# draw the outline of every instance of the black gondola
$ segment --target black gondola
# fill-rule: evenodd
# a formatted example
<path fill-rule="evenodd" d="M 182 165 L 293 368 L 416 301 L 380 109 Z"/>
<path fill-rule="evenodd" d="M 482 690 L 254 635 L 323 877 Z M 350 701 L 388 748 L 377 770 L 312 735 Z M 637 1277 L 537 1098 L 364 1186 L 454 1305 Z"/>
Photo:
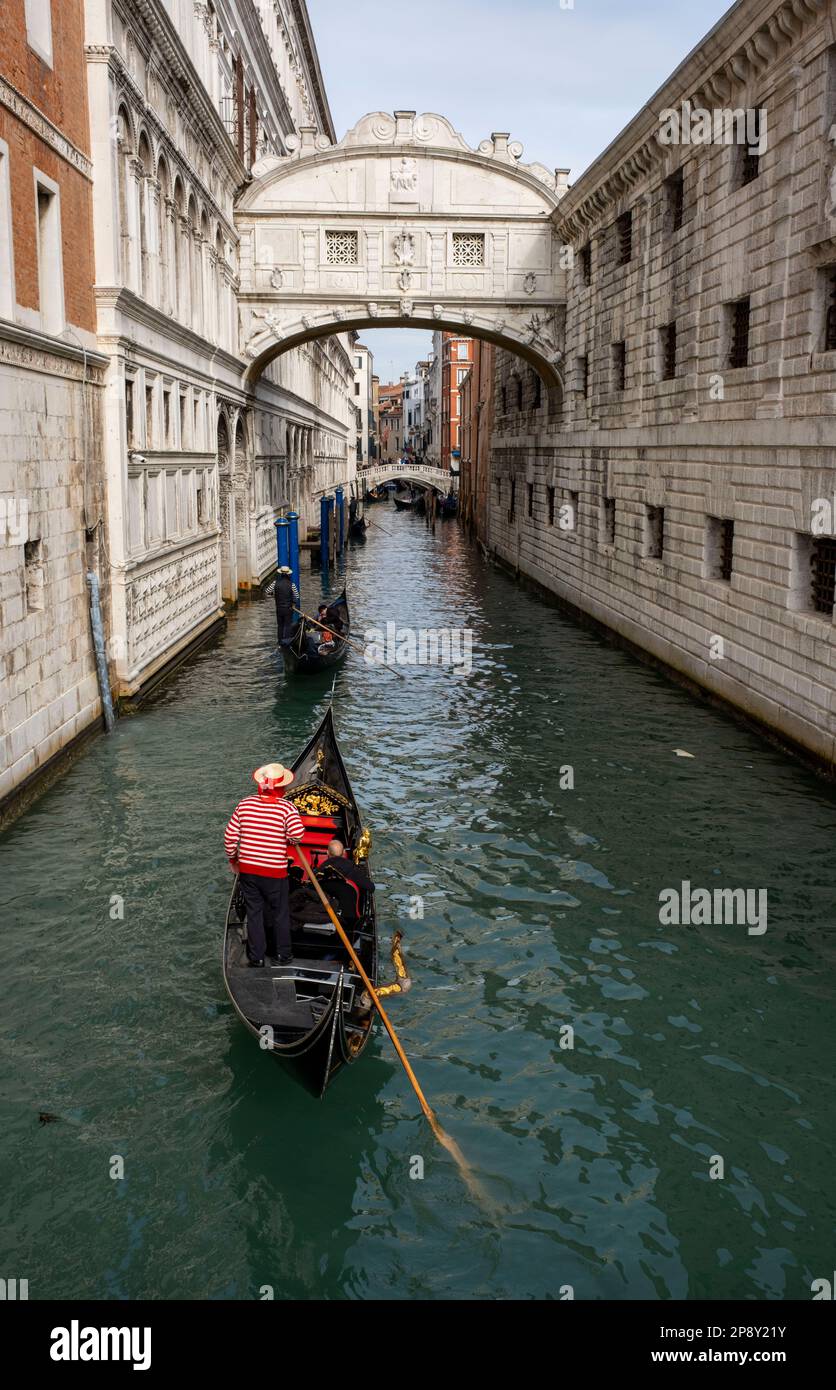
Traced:
<path fill-rule="evenodd" d="M 419 491 L 416 497 L 415 504 L 415 511 L 417 515 L 424 516 L 427 514 L 427 497 L 425 491 Z"/>
<path fill-rule="evenodd" d="M 365 543 L 366 539 L 367 523 L 365 517 L 358 517 L 350 524 L 349 531 L 350 540 L 355 543 Z"/>
<path fill-rule="evenodd" d="M 413 510 L 417 500 L 416 496 L 413 494 L 400 495 L 396 494 L 394 500 L 395 505 L 398 510 Z"/>
<path fill-rule="evenodd" d="M 321 1098 L 338 1070 L 357 1061 L 368 1044 L 372 1029 L 373 1009 L 363 984 L 331 923 L 292 926 L 293 963 L 253 970 L 247 966 L 245 929 L 236 878 L 227 913 L 223 955 L 224 982 L 234 1009 L 250 1033 L 316 1096 Z M 306 827 L 303 848 L 314 869 L 325 855 L 328 839 L 339 838 L 356 859 L 366 859 L 372 836 L 362 828 L 360 813 L 340 754 L 330 707 L 316 732 L 292 766 L 296 778 L 286 796 L 296 804 Z M 373 986 L 378 986 L 378 947 L 374 892 L 361 894 L 358 919 L 350 925 L 351 942 Z"/>
<path fill-rule="evenodd" d="M 333 621 L 334 643 L 330 645 L 324 641 L 325 635 L 317 628 L 312 628 L 303 619 L 298 623 L 290 642 L 280 647 L 286 670 L 293 673 L 310 674 L 334 667 L 343 661 L 348 651 L 348 644 L 344 639 L 350 635 L 350 620 L 346 594 L 344 590 L 340 597 L 328 606 L 328 621 Z"/>
<path fill-rule="evenodd" d="M 442 517 L 453 517 L 457 514 L 458 506 L 458 499 L 455 493 L 448 493 L 441 501 L 440 506 L 440 510 Z"/>

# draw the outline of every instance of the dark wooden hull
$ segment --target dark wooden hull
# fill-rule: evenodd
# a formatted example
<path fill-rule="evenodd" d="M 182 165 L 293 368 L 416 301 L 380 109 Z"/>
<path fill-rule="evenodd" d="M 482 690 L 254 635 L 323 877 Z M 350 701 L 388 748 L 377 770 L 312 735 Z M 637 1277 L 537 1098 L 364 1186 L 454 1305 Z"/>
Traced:
<path fill-rule="evenodd" d="M 407 499 L 396 494 L 394 497 L 394 502 L 397 509 L 402 511 L 413 510 L 415 507 L 417 498 L 411 497 Z"/>
<path fill-rule="evenodd" d="M 245 930 L 236 911 L 237 879 L 228 906 L 223 949 L 223 973 L 226 990 L 237 1016 L 258 1044 L 313 1095 L 321 1099 L 335 1076 L 363 1056 L 372 1035 L 374 1014 L 362 1007 L 363 984 L 343 947 L 338 950 L 341 960 L 300 957 L 296 938 L 292 965 L 252 970 L 245 966 Z M 360 814 L 338 749 L 330 707 L 313 737 L 292 766 L 297 778 L 289 793 L 290 799 L 336 792 L 342 800 L 342 833 L 347 844 L 354 844 L 361 832 Z M 374 894 L 368 894 L 360 928 L 362 944 L 359 949 L 367 975 L 376 987 L 378 979 L 378 947 Z M 282 992 L 295 994 L 295 1003 L 282 1004 Z"/>
<path fill-rule="evenodd" d="M 289 644 L 280 646 L 285 669 L 288 673 L 305 675 L 318 673 L 338 666 L 344 661 L 349 649 L 347 641 L 341 639 L 350 636 L 350 619 L 345 590 L 332 606 L 338 610 L 343 620 L 344 630 L 340 639 L 335 642 L 333 650 L 320 653 L 312 653 L 307 650 L 303 622 L 298 623 L 293 640 Z"/>

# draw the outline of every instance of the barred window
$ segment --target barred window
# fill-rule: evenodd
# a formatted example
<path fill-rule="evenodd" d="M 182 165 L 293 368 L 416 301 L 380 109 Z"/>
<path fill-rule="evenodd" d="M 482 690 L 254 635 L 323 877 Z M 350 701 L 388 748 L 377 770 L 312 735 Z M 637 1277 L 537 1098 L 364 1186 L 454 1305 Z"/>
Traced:
<path fill-rule="evenodd" d="M 457 267 L 479 267 L 485 265 L 485 236 L 481 233 L 465 233 L 453 232 L 452 237 L 453 265 Z"/>
<path fill-rule="evenodd" d="M 671 232 L 676 232 L 682 227 L 684 219 L 684 175 L 683 170 L 679 169 L 665 181 L 665 189 L 667 205 L 666 209 L 668 224 Z"/>
<path fill-rule="evenodd" d="M 810 561 L 811 565 L 811 599 L 813 611 L 832 617 L 836 600 L 836 540 L 830 537 L 812 540 Z"/>
<path fill-rule="evenodd" d="M 664 381 L 676 377 L 677 356 L 677 326 L 674 322 L 663 326 L 660 330 L 661 362 L 661 377 Z"/>
<path fill-rule="evenodd" d="M 750 303 L 749 296 L 728 305 L 728 311 L 730 318 L 730 340 L 728 365 L 732 368 L 740 368 L 748 365 L 749 357 Z"/>
<path fill-rule="evenodd" d="M 326 264 L 341 266 L 356 266 L 359 262 L 359 236 L 358 231 L 326 230 L 325 235 Z"/>
<path fill-rule="evenodd" d="M 623 265 L 629 263 L 632 258 L 632 235 L 633 231 L 632 218 L 632 210 L 628 210 L 616 220 L 617 265 Z"/>
<path fill-rule="evenodd" d="M 824 351 L 836 350 L 836 268 L 830 267 L 827 272 L 826 289 Z"/>
<path fill-rule="evenodd" d="M 613 356 L 613 390 L 623 392 L 626 388 L 626 342 L 622 340 L 612 344 Z"/>

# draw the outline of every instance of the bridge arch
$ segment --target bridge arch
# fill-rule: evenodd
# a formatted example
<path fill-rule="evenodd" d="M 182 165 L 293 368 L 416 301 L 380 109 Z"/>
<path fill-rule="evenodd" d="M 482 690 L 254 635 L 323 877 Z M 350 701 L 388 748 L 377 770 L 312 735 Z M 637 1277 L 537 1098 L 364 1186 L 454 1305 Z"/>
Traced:
<path fill-rule="evenodd" d="M 487 339 L 526 359 L 549 385 L 562 390 L 563 310 L 566 288 L 553 216 L 566 186 L 566 171 L 521 162 L 522 147 L 499 132 L 473 150 L 442 115 L 380 112 L 365 116 L 336 146 L 312 127 L 303 127 L 286 157 L 268 156 L 253 167 L 253 181 L 238 202 L 241 339 L 250 384 L 273 357 L 308 340 L 351 329 L 402 327 L 444 329 Z"/>

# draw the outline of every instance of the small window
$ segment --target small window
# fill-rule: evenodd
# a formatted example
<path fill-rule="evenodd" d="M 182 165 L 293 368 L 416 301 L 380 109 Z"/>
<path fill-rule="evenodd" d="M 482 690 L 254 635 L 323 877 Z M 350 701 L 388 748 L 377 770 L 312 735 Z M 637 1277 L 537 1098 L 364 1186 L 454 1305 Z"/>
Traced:
<path fill-rule="evenodd" d="M 35 176 L 37 212 L 37 251 L 40 317 L 43 330 L 48 333 L 57 334 L 63 332 L 65 325 L 60 216 L 58 186 L 36 171 Z"/>
<path fill-rule="evenodd" d="M 51 68 L 53 64 L 53 52 L 51 10 L 51 0 L 25 0 L 25 16 L 27 43 Z"/>
<path fill-rule="evenodd" d="M 146 385 L 145 390 L 145 447 L 149 449 L 153 448 L 155 435 L 154 426 L 154 389 L 152 385 Z"/>
<path fill-rule="evenodd" d="M 133 449 L 135 442 L 134 392 L 134 382 L 130 379 L 126 377 L 125 384 L 125 398 L 126 432 L 128 447 Z"/>
<path fill-rule="evenodd" d="M 755 181 L 760 173 L 760 159 L 759 150 L 761 134 L 761 125 L 760 108 L 746 112 L 745 131 L 740 131 L 737 138 L 744 137 L 737 147 L 738 186 L 743 187 Z"/>
<path fill-rule="evenodd" d="M 359 262 L 359 233 L 355 231 L 325 230 L 325 260 L 327 265 L 338 266 L 357 266 Z"/>
<path fill-rule="evenodd" d="M 452 237 L 452 261 L 454 267 L 482 267 L 485 263 L 485 237 L 483 233 L 469 233 L 453 232 Z"/>
<path fill-rule="evenodd" d="M 501 400 L 501 413 L 506 414 L 508 409 L 507 394 L 507 388 L 504 384 L 501 388 L 500 396 Z"/>
<path fill-rule="evenodd" d="M 171 389 L 164 389 L 163 394 L 163 418 L 164 446 L 169 449 L 171 445 Z"/>
<path fill-rule="evenodd" d="M 42 554 L 42 543 L 40 539 L 32 539 L 24 543 L 25 599 L 27 614 L 44 610 L 44 576 Z"/>
<path fill-rule="evenodd" d="M 616 222 L 616 239 L 617 265 L 624 265 L 630 262 L 632 258 L 632 239 L 633 231 L 632 224 L 633 218 L 631 210 L 621 215 Z"/>
<path fill-rule="evenodd" d="M 581 355 L 576 360 L 576 365 L 578 389 L 584 398 L 588 398 L 590 383 L 589 360 L 588 355 Z"/>
<path fill-rule="evenodd" d="M 527 514 L 529 519 L 533 518 L 534 512 L 534 485 L 531 483 L 527 483 Z"/>
<path fill-rule="evenodd" d="M 677 326 L 675 322 L 663 326 L 660 331 L 661 367 L 661 380 L 668 380 L 676 377 L 677 355 Z"/>
<path fill-rule="evenodd" d="M 587 243 L 582 249 L 580 255 L 580 265 L 582 282 L 584 286 L 589 286 L 592 282 L 592 248 L 591 243 Z"/>
<path fill-rule="evenodd" d="M 536 371 L 532 371 L 532 409 L 540 409 L 542 402 L 542 384 L 540 376 Z"/>
<path fill-rule="evenodd" d="M 836 351 L 836 266 L 828 266 L 823 273 L 824 287 L 824 351 Z"/>
<path fill-rule="evenodd" d="M 613 389 L 618 392 L 623 392 L 626 388 L 626 341 L 619 341 L 612 344 Z"/>
<path fill-rule="evenodd" d="M 547 488 L 548 508 L 548 524 L 553 527 L 555 518 L 555 489 L 552 485 Z"/>
<path fill-rule="evenodd" d="M 523 395 L 523 383 L 522 378 L 517 377 L 516 382 L 516 407 L 518 411 L 522 411 L 524 402 Z"/>
<path fill-rule="evenodd" d="M 734 521 L 730 519 L 708 517 L 707 522 L 706 549 L 706 573 L 707 577 L 731 583 L 733 569 Z"/>
<path fill-rule="evenodd" d="M 747 367 L 749 359 L 750 300 L 747 296 L 726 307 L 729 323 L 729 344 L 728 367 L 733 368 Z"/>
<path fill-rule="evenodd" d="M 668 178 L 664 182 L 665 198 L 665 216 L 666 228 L 671 234 L 677 231 L 683 226 L 684 216 L 684 173 L 681 168 Z"/>
<path fill-rule="evenodd" d="M 179 415 L 180 437 L 179 446 L 181 450 L 186 448 L 187 440 L 187 398 L 186 393 L 182 392 L 179 398 Z"/>
<path fill-rule="evenodd" d="M 662 559 L 664 550 L 664 508 L 647 505 L 645 509 L 645 554 L 647 558 L 656 559 Z"/>
<path fill-rule="evenodd" d="M 836 539 L 831 537 L 811 538 L 810 557 L 810 586 L 811 606 L 815 612 L 832 617 L 836 600 Z"/>
<path fill-rule="evenodd" d="M 601 542 L 606 545 L 615 545 L 615 498 L 604 496 L 601 503 Z"/>
<path fill-rule="evenodd" d="M 357 398 L 360 394 L 360 382 L 355 381 L 354 388 L 354 393 Z"/>

